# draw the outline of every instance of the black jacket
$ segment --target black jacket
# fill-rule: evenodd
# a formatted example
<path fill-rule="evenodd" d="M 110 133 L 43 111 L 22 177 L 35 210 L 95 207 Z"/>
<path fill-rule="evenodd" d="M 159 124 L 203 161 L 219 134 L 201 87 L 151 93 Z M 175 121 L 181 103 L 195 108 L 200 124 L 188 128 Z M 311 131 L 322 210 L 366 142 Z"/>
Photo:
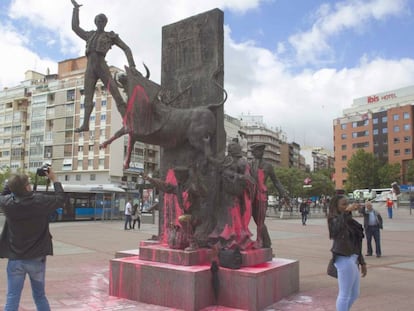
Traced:
<path fill-rule="evenodd" d="M 31 192 L 26 195 L 21 197 L 17 197 L 13 194 L 0 196 L 0 209 L 4 212 L 6 219 L 0 239 L 0 257 L 12 259 L 30 259 L 53 254 L 52 237 L 49 231 L 49 215 L 62 205 L 63 199 L 63 189 L 60 182 L 54 182 L 55 193 L 50 194 Z"/>
<path fill-rule="evenodd" d="M 362 241 L 364 236 L 363 231 L 363 226 L 351 217 L 353 216 L 349 213 L 341 213 L 336 216 L 332 218 L 328 219 L 329 233 L 330 237 L 333 241 L 333 244 L 331 250 L 334 255 L 349 256 L 353 254 L 358 254 L 358 261 L 361 265 L 365 263 L 362 253 Z"/>
<path fill-rule="evenodd" d="M 365 206 L 362 210 L 362 213 L 364 217 L 364 227 L 366 231 L 368 226 L 369 220 L 369 213 L 366 209 Z M 383 229 L 383 220 L 380 214 L 375 210 L 373 210 L 377 220 L 377 223 L 380 229 Z"/>

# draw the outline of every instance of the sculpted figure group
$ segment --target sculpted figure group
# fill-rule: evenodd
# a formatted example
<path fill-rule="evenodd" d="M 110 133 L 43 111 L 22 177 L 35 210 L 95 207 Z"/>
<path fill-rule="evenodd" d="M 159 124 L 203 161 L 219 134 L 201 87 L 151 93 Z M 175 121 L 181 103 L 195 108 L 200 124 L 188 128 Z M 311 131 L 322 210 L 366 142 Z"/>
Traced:
<path fill-rule="evenodd" d="M 115 101 L 117 108 L 123 119 L 123 126 L 113 136 L 99 146 L 105 148 L 114 140 L 126 134 L 130 135 L 124 169 L 129 167 L 130 155 L 136 141 L 158 145 L 166 149 L 173 149 L 184 145 L 188 146 L 191 162 L 172 167 L 168 170 L 164 179 L 144 177 L 164 193 L 161 209 L 164 227 L 160 239 L 172 248 L 193 250 L 199 247 L 218 247 L 222 249 L 239 249 L 270 248 L 271 242 L 265 222 L 267 203 L 266 179 L 270 179 L 283 199 L 287 194 L 274 173 L 272 165 L 263 160 L 265 144 L 257 144 L 250 147 L 254 159 L 250 162 L 244 157 L 241 145 L 235 140 L 228 145 L 227 155 L 222 159 L 211 152 L 211 144 L 216 134 L 216 110 L 226 102 L 227 93 L 216 80 L 215 75 L 221 71 L 219 67 L 213 75 L 212 86 L 221 88 L 224 94 L 223 100 L 204 107 L 188 108 L 184 109 L 174 108 L 173 98 L 169 103 L 163 99 L 161 86 L 149 80 L 149 69 L 145 66 L 147 73 L 146 77 L 137 71 L 131 50 L 119 37 L 116 33 L 104 31 L 108 20 L 104 14 L 96 15 L 95 22 L 97 29 L 92 31 L 84 31 L 79 24 L 79 5 L 75 0 L 71 0 L 73 5 L 72 26 L 73 31 L 86 42 L 87 66 L 84 81 L 84 108 L 83 124 L 75 132 L 89 131 L 89 120 L 93 107 L 93 98 L 97 81 L 101 79 Z M 125 52 L 129 67 L 125 67 L 126 74 L 114 79 L 105 60 L 106 54 L 113 45 L 117 46 Z M 257 225 L 256 241 L 252 241 L 252 234 L 248 228 L 252 217 Z M 119 88 L 126 92 L 127 102 L 121 96 Z"/>

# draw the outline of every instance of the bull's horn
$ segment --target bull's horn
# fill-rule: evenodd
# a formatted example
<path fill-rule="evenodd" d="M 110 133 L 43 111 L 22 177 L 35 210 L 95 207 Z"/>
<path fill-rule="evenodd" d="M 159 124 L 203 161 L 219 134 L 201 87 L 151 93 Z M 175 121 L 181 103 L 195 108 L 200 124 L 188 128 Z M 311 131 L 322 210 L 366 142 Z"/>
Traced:
<path fill-rule="evenodd" d="M 150 72 L 148 68 L 144 62 L 143 65 L 146 71 L 146 75 L 145 78 L 149 79 L 150 75 Z"/>

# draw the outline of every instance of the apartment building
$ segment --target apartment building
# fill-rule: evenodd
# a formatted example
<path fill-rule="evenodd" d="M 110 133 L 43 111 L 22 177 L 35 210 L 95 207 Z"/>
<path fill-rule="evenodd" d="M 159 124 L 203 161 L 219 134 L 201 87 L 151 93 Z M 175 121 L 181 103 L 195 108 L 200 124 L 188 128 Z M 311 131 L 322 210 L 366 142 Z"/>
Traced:
<path fill-rule="evenodd" d="M 133 150 L 129 169 L 123 169 L 123 161 L 125 157 L 127 142 L 127 136 L 114 141 L 111 145 L 104 149 L 99 148 L 99 145 L 113 135 L 122 125 L 122 120 L 110 93 L 106 89 L 100 81 L 97 85 L 94 98 L 95 107 L 90 119 L 90 132 L 74 133 L 73 129 L 79 127 L 83 120 L 84 106 L 83 86 L 84 82 L 84 73 L 86 66 L 86 56 L 59 62 L 57 75 L 43 74 L 31 71 L 26 72 L 25 80 L 18 86 L 11 88 L 6 88 L 0 92 L 0 143 L 0 167 L 9 167 L 14 171 L 19 169 L 33 172 L 45 162 L 51 162 L 60 180 L 68 183 L 117 184 L 134 190 L 139 179 L 139 174 L 144 171 L 150 174 L 159 169 L 159 147 L 141 143 L 135 143 Z M 110 67 L 111 72 L 115 74 L 121 70 L 115 67 Z"/>
<path fill-rule="evenodd" d="M 407 162 L 413 159 L 413 129 L 414 125 L 413 121 L 414 115 L 413 111 L 414 97 L 414 86 L 409 86 L 403 88 L 375 94 L 355 99 L 351 107 L 343 110 L 343 116 L 333 121 L 334 137 L 335 171 L 335 184 L 337 189 L 342 189 L 347 179 L 347 171 L 346 173 L 347 162 L 358 149 L 362 149 L 373 154 L 384 163 L 401 163 L 401 183 L 405 182 L 404 178 L 407 167 Z"/>

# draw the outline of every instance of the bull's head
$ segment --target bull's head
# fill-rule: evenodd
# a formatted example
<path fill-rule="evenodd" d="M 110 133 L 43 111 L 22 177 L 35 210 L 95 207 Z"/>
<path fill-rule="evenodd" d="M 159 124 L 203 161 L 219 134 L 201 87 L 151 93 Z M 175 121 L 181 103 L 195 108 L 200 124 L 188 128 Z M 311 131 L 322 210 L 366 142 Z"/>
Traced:
<path fill-rule="evenodd" d="M 137 85 L 143 87 L 148 97 L 151 102 L 157 100 L 157 96 L 161 88 L 158 84 L 148 79 L 149 75 L 149 69 L 144 65 L 147 73 L 146 78 L 134 68 L 132 68 L 125 66 L 126 75 L 118 78 L 118 81 L 127 94 L 128 98 L 129 98 Z"/>

